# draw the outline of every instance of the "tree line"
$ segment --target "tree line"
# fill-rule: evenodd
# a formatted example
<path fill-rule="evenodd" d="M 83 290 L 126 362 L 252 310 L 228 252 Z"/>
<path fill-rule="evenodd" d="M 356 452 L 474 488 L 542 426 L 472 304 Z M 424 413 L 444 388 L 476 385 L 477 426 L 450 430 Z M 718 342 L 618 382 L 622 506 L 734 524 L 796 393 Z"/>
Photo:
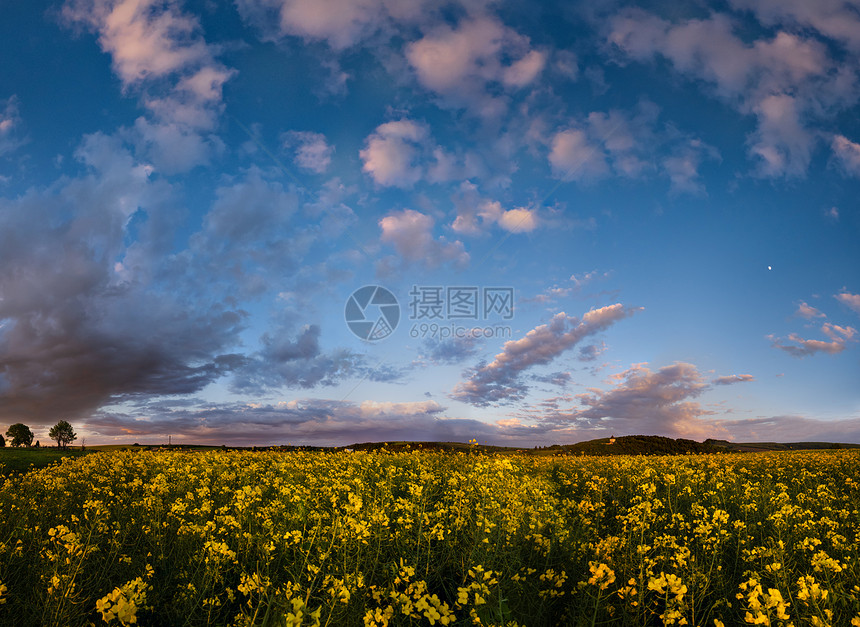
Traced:
<path fill-rule="evenodd" d="M 30 447 L 33 445 L 34 434 L 28 426 L 22 423 L 17 423 L 10 426 L 6 432 L 6 437 L 9 441 L 9 445 L 13 447 L 19 447 L 23 446 Z M 57 442 L 57 446 L 64 449 L 72 442 L 77 439 L 76 435 L 71 424 L 64 420 L 60 420 L 57 424 L 52 427 L 49 432 L 49 437 Z M 0 434 L 0 447 L 6 447 L 6 440 Z M 39 446 L 38 440 L 35 446 Z"/>

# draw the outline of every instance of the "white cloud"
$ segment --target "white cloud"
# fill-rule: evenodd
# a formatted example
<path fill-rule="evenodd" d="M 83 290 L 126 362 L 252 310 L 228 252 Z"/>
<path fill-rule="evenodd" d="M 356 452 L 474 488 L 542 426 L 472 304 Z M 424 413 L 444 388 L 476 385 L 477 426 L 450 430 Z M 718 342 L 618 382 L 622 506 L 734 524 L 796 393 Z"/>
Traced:
<path fill-rule="evenodd" d="M 834 297 L 860 315 L 860 294 L 852 294 L 846 291 L 843 292 L 836 295 Z"/>
<path fill-rule="evenodd" d="M 573 122 L 544 141 L 549 147 L 548 159 L 555 177 L 565 180 L 572 179 L 589 181 L 613 174 L 622 178 L 639 179 L 649 175 L 662 174 L 669 176 L 672 192 L 704 193 L 698 170 L 704 160 L 719 160 L 719 153 L 712 147 L 697 139 L 682 133 L 672 126 L 658 124 L 659 108 L 650 101 L 641 100 L 632 111 L 611 110 L 607 112 L 593 111 L 581 120 Z"/>
<path fill-rule="evenodd" d="M 671 192 L 681 193 L 702 194 L 706 192 L 702 183 L 699 168 L 704 160 L 714 160 L 719 161 L 720 157 L 719 152 L 714 148 L 697 139 L 688 139 L 681 142 L 671 150 L 671 154 L 663 159 L 661 164 L 663 169 L 670 179 Z"/>
<path fill-rule="evenodd" d="M 758 19 L 768 26 L 788 26 L 807 28 L 812 28 L 825 37 L 834 39 L 854 51 L 860 51 L 860 20 L 855 3 L 850 0 L 819 0 L 815 2 L 808 2 L 804 0 L 730 0 L 733 6 L 754 12 Z"/>
<path fill-rule="evenodd" d="M 432 267 L 445 263 L 452 263 L 459 266 L 465 266 L 469 260 L 469 255 L 460 241 L 449 242 L 444 237 L 434 238 L 433 233 L 434 221 L 430 216 L 411 209 L 400 211 L 393 211 L 378 222 L 382 232 L 380 238 L 382 242 L 392 245 L 402 259 L 408 262 L 422 262 Z"/>
<path fill-rule="evenodd" d="M 530 232 L 536 229 L 538 225 L 537 211 L 524 208 L 516 208 L 502 212 L 498 219 L 499 226 L 507 231 L 515 233 Z"/>
<path fill-rule="evenodd" d="M 793 344 L 787 344 L 785 340 L 772 335 L 766 337 L 772 341 L 772 346 L 784 351 L 793 356 L 801 358 L 819 353 L 838 354 L 847 348 L 848 342 L 853 341 L 857 333 L 856 329 L 850 326 L 844 327 L 825 322 L 821 328 L 822 333 L 828 337 L 830 341 L 826 341 L 803 338 L 795 333 L 789 334 L 787 338 Z"/>
<path fill-rule="evenodd" d="M 425 18 L 438 7 L 427 0 L 237 0 L 236 4 L 242 18 L 260 29 L 265 39 L 276 39 L 290 35 L 313 41 L 325 41 L 332 47 L 339 50 L 355 45 L 394 24 L 409 24 L 418 22 Z"/>
<path fill-rule="evenodd" d="M 505 210 L 499 201 L 482 200 L 476 206 L 469 204 L 462 204 L 458 209 L 458 214 L 451 226 L 455 232 L 471 235 L 478 235 L 484 233 L 491 225 L 496 224 L 502 229 L 512 233 L 523 233 L 533 231 L 539 227 L 540 222 L 537 210 L 523 207 Z"/>
<path fill-rule="evenodd" d="M 611 272 L 599 272 L 595 270 L 579 275 L 571 275 L 569 279 L 572 285 L 564 286 L 555 285 L 534 297 L 522 299 L 525 302 L 532 302 L 545 303 L 557 301 L 563 299 L 580 292 L 583 288 L 594 280 L 600 280 L 608 278 Z"/>
<path fill-rule="evenodd" d="M 506 86 L 518 88 L 524 87 L 532 83 L 542 71 L 546 62 L 546 55 L 540 51 L 532 50 L 519 60 L 504 69 L 502 76 L 502 81 Z"/>
<path fill-rule="evenodd" d="M 841 135 L 835 135 L 832 140 L 831 147 L 834 153 L 845 173 L 851 176 L 855 176 L 860 177 L 860 144 L 854 142 Z"/>
<path fill-rule="evenodd" d="M 602 148 L 589 141 L 586 132 L 580 129 L 572 128 L 557 132 L 551 142 L 551 149 L 548 157 L 555 177 L 565 180 L 586 180 L 598 178 L 608 173 L 608 169 Z"/>
<path fill-rule="evenodd" d="M 206 43 L 198 19 L 182 11 L 177 1 L 141 0 L 67 0 L 62 15 L 69 24 L 81 24 L 96 34 L 102 50 L 111 55 L 114 71 L 122 82 L 125 90 L 140 93 L 142 103 L 152 116 L 139 118 L 129 135 L 140 151 L 155 163 L 156 167 L 170 174 L 205 163 L 222 144 L 210 134 L 214 129 L 221 111 L 222 87 L 236 72 L 214 60 L 218 49 Z"/>
<path fill-rule="evenodd" d="M 759 172 L 766 176 L 775 177 L 782 175 L 799 176 L 804 174 L 809 166 L 814 140 L 813 134 L 801 124 L 797 98 L 787 94 L 774 94 L 763 98 L 752 107 L 760 124 L 757 129 L 750 137 L 750 152 L 759 158 Z"/>
<path fill-rule="evenodd" d="M 805 302 L 801 302 L 797 310 L 795 315 L 807 319 L 812 319 L 818 317 L 826 317 L 826 315 L 816 308 L 809 305 Z"/>
<path fill-rule="evenodd" d="M 711 84 L 716 94 L 743 113 L 755 115 L 758 121 L 757 129 L 749 136 L 749 151 L 756 161 L 758 174 L 770 177 L 805 175 L 817 137 L 808 126 L 830 109 L 851 106 L 856 100 L 857 77 L 841 70 L 834 71 L 835 65 L 823 43 L 808 35 L 803 36 L 779 30 L 771 37 L 747 42 L 735 33 L 735 25 L 727 15 L 714 13 L 708 19 L 693 19 L 671 23 L 639 9 L 622 11 L 610 21 L 608 40 L 632 59 L 645 62 L 659 55 L 669 60 L 678 72 Z"/>
<path fill-rule="evenodd" d="M 213 155 L 223 151 L 224 143 L 214 135 L 202 134 L 182 124 L 167 122 L 152 122 L 141 116 L 135 122 L 134 126 L 125 134 L 141 154 L 146 156 L 148 160 L 155 164 L 160 172 L 168 175 L 185 172 L 199 165 L 207 164 Z"/>
<path fill-rule="evenodd" d="M 366 139 L 365 148 L 360 151 L 360 156 L 363 162 L 363 170 L 369 174 L 379 185 L 409 188 L 422 179 L 423 173 L 421 158 L 424 148 L 422 144 L 428 137 L 428 132 L 425 126 L 409 120 L 403 119 L 382 124 Z"/>
<path fill-rule="evenodd" d="M 520 89 L 534 82 L 543 69 L 546 62 L 545 54 L 531 48 L 529 40 L 491 16 L 464 19 L 455 27 L 440 25 L 432 29 L 424 37 L 407 45 L 406 56 L 420 83 L 440 96 L 443 104 L 456 108 L 469 108 L 481 115 L 492 117 L 503 111 L 507 105 L 502 97 L 490 95 L 489 86 L 494 84 L 513 89 Z"/>
<path fill-rule="evenodd" d="M 284 145 L 293 151 L 295 164 L 303 168 L 321 174 L 325 172 L 331 163 L 334 147 L 328 144 L 325 135 L 320 133 L 292 131 L 282 136 Z"/>
<path fill-rule="evenodd" d="M 149 79 L 157 79 L 210 61 L 210 53 L 205 43 L 199 36 L 199 24 L 196 19 L 182 13 L 174 2 L 166 3 L 153 0 L 71 0 L 64 6 L 63 15 L 72 22 L 83 22 L 99 33 L 99 42 L 103 50 L 112 56 L 114 68 L 121 80 L 129 87 Z"/>
<path fill-rule="evenodd" d="M 555 53 L 554 58 L 554 69 L 568 79 L 575 81 L 579 75 L 579 63 L 576 54 L 568 50 L 560 50 Z"/>

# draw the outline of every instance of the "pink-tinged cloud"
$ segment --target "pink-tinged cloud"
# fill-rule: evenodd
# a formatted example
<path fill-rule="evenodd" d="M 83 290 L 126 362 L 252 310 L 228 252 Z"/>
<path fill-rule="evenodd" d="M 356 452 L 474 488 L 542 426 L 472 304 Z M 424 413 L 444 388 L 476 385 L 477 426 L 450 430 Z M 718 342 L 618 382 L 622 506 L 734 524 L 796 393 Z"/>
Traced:
<path fill-rule="evenodd" d="M 98 32 L 100 44 L 103 50 L 112 56 L 114 68 L 121 80 L 128 86 L 136 85 L 145 80 L 159 78 L 208 62 L 211 56 L 205 42 L 199 35 L 200 25 L 196 19 L 181 12 L 176 2 L 167 3 L 154 0 L 71 0 L 64 6 L 63 15 L 70 21 L 84 23 Z"/>
<path fill-rule="evenodd" d="M 237 9 L 244 20 L 260 30 L 265 40 L 277 40 L 286 36 L 295 36 L 312 41 L 324 41 L 333 48 L 340 50 L 358 44 L 379 33 L 392 31 L 394 26 L 416 24 L 431 18 L 439 6 L 428 0 L 236 0 Z"/>
<path fill-rule="evenodd" d="M 754 376 L 750 374 L 743 374 L 739 375 L 735 375 L 721 376 L 716 378 L 711 382 L 715 385 L 728 385 L 745 382 L 751 382 L 755 380 Z"/>
<path fill-rule="evenodd" d="M 222 87 L 236 72 L 217 62 L 215 57 L 219 49 L 206 43 L 198 18 L 183 12 L 178 2 L 153 0 L 68 0 L 63 8 L 62 17 L 71 25 L 81 25 L 96 34 L 101 48 L 111 56 L 113 69 L 122 82 L 124 90 L 138 93 L 150 115 L 139 118 L 128 132 L 128 137 L 159 170 L 167 174 L 179 173 L 205 163 L 223 148 L 223 143 L 212 135 L 222 108 Z"/>
<path fill-rule="evenodd" d="M 16 131 L 20 127 L 21 121 L 18 104 L 18 97 L 12 96 L 4 101 L 0 101 L 0 156 L 15 150 L 23 141 L 17 137 Z"/>
<path fill-rule="evenodd" d="M 530 50 L 526 55 L 503 70 L 502 79 L 503 84 L 510 87 L 521 88 L 530 84 L 536 79 L 543 69 L 546 63 L 546 54 L 536 50 Z"/>
<path fill-rule="evenodd" d="M 557 132 L 551 142 L 551 149 L 548 157 L 555 177 L 566 180 L 589 180 L 599 178 L 609 173 L 602 148 L 589 140 L 586 132 L 580 129 L 567 129 Z"/>
<path fill-rule="evenodd" d="M 763 176 L 802 176 L 808 168 L 817 136 L 806 125 L 828 107 L 845 108 L 857 99 L 853 94 L 856 81 L 832 71 L 835 65 L 825 45 L 813 37 L 778 31 L 772 38 L 746 42 L 736 32 L 735 24 L 727 16 L 716 13 L 707 18 L 669 22 L 639 9 L 629 9 L 611 19 L 608 36 L 610 42 L 632 59 L 646 63 L 659 56 L 666 58 L 679 73 L 711 83 L 717 95 L 739 109 L 741 113 L 755 115 L 758 121 L 757 129 L 749 136 L 749 152 L 757 161 L 758 173 Z"/>
<path fill-rule="evenodd" d="M 546 64 L 545 54 L 531 48 L 528 38 L 522 36 L 492 17 L 482 16 L 463 20 L 454 27 L 443 24 L 432 29 L 420 39 L 409 44 L 406 49 L 406 57 L 420 84 L 441 97 L 441 104 L 455 108 L 469 108 L 480 115 L 493 116 L 503 111 L 506 105 L 502 98 L 490 94 L 490 86 L 495 85 L 510 90 L 523 88 L 534 82 Z"/>
<path fill-rule="evenodd" d="M 776 94 L 767 96 L 754 105 L 754 111 L 758 118 L 759 124 L 758 129 L 750 136 L 750 152 L 759 159 L 759 172 L 765 176 L 776 177 L 783 175 L 799 176 L 805 173 L 810 163 L 814 134 L 801 123 L 802 114 L 801 105 L 795 96 L 784 94 Z"/>
<path fill-rule="evenodd" d="M 619 303 L 613 305 L 589 311 L 580 320 L 562 312 L 555 315 L 549 323 L 537 326 L 520 339 L 506 342 L 501 353 L 497 354 L 492 362 L 474 369 L 468 378 L 457 385 L 451 393 L 451 397 L 476 406 L 482 406 L 521 399 L 529 387 L 518 379 L 522 373 L 533 366 L 547 364 L 585 338 L 607 329 L 616 322 L 632 315 L 643 308 L 625 307 Z"/>
<path fill-rule="evenodd" d="M 321 133 L 296 131 L 283 134 L 282 139 L 285 147 L 289 148 L 293 153 L 295 163 L 302 168 L 320 174 L 324 173 L 331 163 L 334 147 L 328 144 L 325 136 Z"/>
<path fill-rule="evenodd" d="M 639 179 L 656 173 L 669 177 L 672 192 L 699 194 L 705 192 L 698 170 L 704 161 L 720 160 L 719 151 L 696 138 L 682 134 L 672 127 L 660 126 L 658 122 L 660 111 L 653 103 L 643 100 L 630 112 L 613 109 L 607 112 L 595 111 L 559 130 L 552 136 L 539 139 L 549 147 L 548 158 L 554 177 L 566 180 L 593 180 L 613 173 L 622 178 Z M 668 153 L 659 163 L 653 158 L 656 153 Z"/>
<path fill-rule="evenodd" d="M 843 292 L 834 296 L 835 298 L 848 307 L 860 315 L 860 294 L 852 294 L 847 292 Z"/>
<path fill-rule="evenodd" d="M 835 135 L 832 140 L 831 147 L 836 157 L 844 172 L 849 175 L 860 177 L 860 144 L 856 143 L 841 135 Z"/>
<path fill-rule="evenodd" d="M 786 352 L 795 357 L 806 357 L 817 353 L 836 354 L 842 352 L 850 341 L 854 341 L 857 331 L 852 326 L 844 327 L 825 322 L 821 328 L 822 333 L 828 337 L 830 341 L 806 339 L 793 332 L 786 339 L 794 344 L 788 344 L 785 339 L 770 335 L 766 337 L 772 341 L 772 346 Z"/>
<path fill-rule="evenodd" d="M 801 302 L 795 314 L 800 317 L 807 319 L 820 318 L 826 317 L 826 315 L 816 308 L 809 305 L 805 302 Z"/>
<path fill-rule="evenodd" d="M 569 410 L 551 411 L 540 417 L 541 422 L 585 431 L 610 429 L 618 433 L 645 433 L 698 438 L 707 437 L 713 433 L 713 428 L 699 418 L 713 413 L 692 400 L 710 388 L 708 383 L 692 364 L 680 362 L 653 372 L 641 363 L 611 377 L 616 383 L 610 390 L 591 389 L 586 393 L 575 395 L 580 405 Z"/>
<path fill-rule="evenodd" d="M 730 4 L 738 9 L 751 11 L 764 25 L 784 27 L 790 25 L 793 29 L 814 30 L 823 36 L 837 41 L 854 51 L 860 51 L 860 17 L 853 2 L 849 0 L 829 0 L 821 2 L 809 2 L 805 0 L 731 0 Z"/>
<path fill-rule="evenodd" d="M 524 233 L 533 231 L 539 227 L 540 223 L 537 210 L 520 207 L 508 210 L 503 209 L 501 202 L 484 200 L 477 207 L 470 205 L 461 207 L 451 227 L 455 232 L 470 235 L 478 235 L 486 232 L 489 227 L 494 224 L 511 233 Z"/>
<path fill-rule="evenodd" d="M 664 159 L 661 164 L 663 170 L 670 180 L 671 191 L 675 193 L 702 194 L 706 192 L 701 180 L 699 169 L 703 161 L 717 161 L 721 159 L 718 151 L 714 148 L 697 139 L 688 139 L 681 142 L 672 149 L 671 154 Z"/>
<path fill-rule="evenodd" d="M 523 302 L 532 302 L 545 303 L 557 301 L 578 293 L 587 285 L 596 280 L 602 280 L 608 278 L 612 272 L 599 272 L 595 270 L 584 273 L 578 275 L 574 274 L 570 276 L 570 281 L 573 285 L 562 286 L 554 285 L 542 293 L 533 297 L 523 298 Z"/>
<path fill-rule="evenodd" d="M 89 418 L 86 425 L 96 440 L 107 441 L 114 437 L 125 441 L 132 435 L 143 443 L 152 439 L 159 442 L 165 434 L 172 434 L 174 442 L 182 440 L 217 444 L 227 442 L 239 444 L 293 444 L 344 445 L 372 441 L 409 440 L 442 441 L 466 441 L 474 436 L 483 440 L 498 437 L 500 429 L 477 420 L 449 418 L 445 414 L 445 408 L 434 401 L 395 402 L 354 402 L 320 399 L 301 399 L 269 404 L 255 403 L 216 404 L 168 409 L 161 407 L 139 410 L 132 414 L 116 413 L 100 413 Z"/>
<path fill-rule="evenodd" d="M 389 213 L 378 222 L 382 232 L 380 238 L 382 242 L 392 245 L 404 261 L 425 263 L 431 267 L 446 263 L 452 263 L 458 266 L 468 265 L 469 255 L 460 241 L 449 242 L 444 237 L 434 238 L 433 233 L 434 221 L 430 216 L 411 209 Z"/>
<path fill-rule="evenodd" d="M 422 144 L 428 139 L 428 132 L 425 126 L 416 122 L 405 119 L 382 124 L 367 138 L 364 149 L 359 152 L 363 163 L 363 171 L 369 174 L 378 185 L 406 188 L 411 187 L 423 177 L 423 169 L 420 158 L 424 149 Z"/>

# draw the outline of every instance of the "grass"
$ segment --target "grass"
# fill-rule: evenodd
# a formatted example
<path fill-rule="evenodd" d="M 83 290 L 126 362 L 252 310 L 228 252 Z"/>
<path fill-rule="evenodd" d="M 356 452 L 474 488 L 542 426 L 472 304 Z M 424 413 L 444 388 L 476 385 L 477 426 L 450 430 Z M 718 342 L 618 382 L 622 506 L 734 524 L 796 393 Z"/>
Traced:
<path fill-rule="evenodd" d="M 35 469 L 41 469 L 56 463 L 66 457 L 78 457 L 87 453 L 78 447 L 63 450 L 55 448 L 44 447 L 36 448 L 14 448 L 6 446 L 0 449 L 0 475 L 8 475 L 20 473 Z"/>

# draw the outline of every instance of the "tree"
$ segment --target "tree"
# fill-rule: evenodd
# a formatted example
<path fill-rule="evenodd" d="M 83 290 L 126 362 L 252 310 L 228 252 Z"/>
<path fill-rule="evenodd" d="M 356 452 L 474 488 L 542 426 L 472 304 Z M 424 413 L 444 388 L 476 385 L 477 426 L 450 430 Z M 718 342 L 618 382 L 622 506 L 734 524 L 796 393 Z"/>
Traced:
<path fill-rule="evenodd" d="M 6 443 L 5 444 L 5 440 L 1 434 L 0 437 L 0 448 L 5 447 Z"/>
<path fill-rule="evenodd" d="M 76 435 L 71 425 L 66 420 L 60 420 L 55 426 L 50 429 L 49 436 L 50 438 L 57 441 L 58 447 L 65 448 L 70 443 L 76 439 Z"/>
<path fill-rule="evenodd" d="M 11 440 L 10 445 L 15 447 L 22 446 L 29 446 L 32 444 L 34 436 L 28 426 L 21 423 L 17 423 L 10 426 L 5 435 Z"/>

